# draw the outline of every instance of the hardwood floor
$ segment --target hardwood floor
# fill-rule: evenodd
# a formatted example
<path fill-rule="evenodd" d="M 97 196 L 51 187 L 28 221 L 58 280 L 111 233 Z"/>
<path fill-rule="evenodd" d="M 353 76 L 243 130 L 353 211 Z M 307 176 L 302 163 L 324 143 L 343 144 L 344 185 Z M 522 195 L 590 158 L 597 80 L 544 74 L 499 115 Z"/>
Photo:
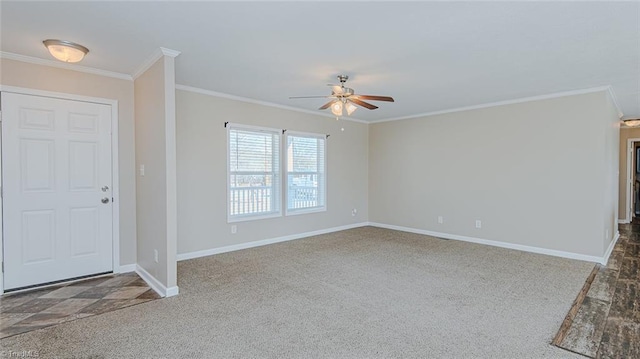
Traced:
<path fill-rule="evenodd" d="M 612 253 L 606 266 L 596 265 L 596 274 L 589 286 L 583 300 L 576 300 L 578 309 L 566 332 L 560 332 L 553 344 L 561 348 L 593 358 L 640 358 L 640 220 L 634 223 L 619 226 L 620 237 Z"/>

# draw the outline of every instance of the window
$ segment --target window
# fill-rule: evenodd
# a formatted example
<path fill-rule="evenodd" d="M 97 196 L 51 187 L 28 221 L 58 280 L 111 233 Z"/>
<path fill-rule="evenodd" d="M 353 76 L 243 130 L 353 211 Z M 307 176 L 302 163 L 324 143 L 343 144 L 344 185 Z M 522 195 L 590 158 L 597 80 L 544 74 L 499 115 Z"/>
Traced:
<path fill-rule="evenodd" d="M 228 124 L 228 222 L 244 220 L 279 216 L 281 212 L 280 151 L 280 130 L 259 128 L 246 126 L 240 126 Z"/>
<path fill-rule="evenodd" d="M 281 216 L 282 201 L 285 200 L 287 215 L 320 211 L 326 210 L 326 135 L 286 132 L 284 152 L 281 156 L 281 130 L 229 124 L 227 128 L 228 138 L 228 222 L 274 217 Z M 286 166 L 284 187 L 281 179 L 281 157 Z"/>
<path fill-rule="evenodd" d="M 294 133 L 287 132 L 286 139 L 286 190 L 287 214 L 301 213 L 326 210 L 326 173 L 325 160 L 326 156 L 325 147 L 326 137 L 322 135 Z"/>

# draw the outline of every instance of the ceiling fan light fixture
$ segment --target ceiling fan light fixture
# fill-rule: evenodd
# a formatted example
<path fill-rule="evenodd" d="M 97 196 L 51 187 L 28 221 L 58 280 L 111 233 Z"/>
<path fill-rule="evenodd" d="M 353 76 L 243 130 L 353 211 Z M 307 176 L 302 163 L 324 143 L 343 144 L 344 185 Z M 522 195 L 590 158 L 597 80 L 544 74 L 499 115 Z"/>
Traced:
<path fill-rule="evenodd" d="M 63 62 L 72 63 L 76 63 L 82 60 L 89 51 L 86 47 L 72 42 L 62 40 L 48 39 L 43 41 L 43 43 L 53 57 Z"/>
<path fill-rule="evenodd" d="M 623 121 L 626 126 L 629 127 L 636 127 L 640 126 L 640 119 L 628 119 Z"/>
<path fill-rule="evenodd" d="M 378 107 L 364 100 L 394 102 L 393 98 L 388 96 L 368 95 L 356 94 L 353 89 L 345 86 L 345 82 L 349 77 L 345 75 L 339 75 L 338 78 L 340 82 L 340 85 L 327 84 L 332 87 L 331 95 L 327 96 L 301 96 L 289 97 L 289 99 L 314 98 L 322 98 L 331 99 L 319 108 L 317 110 L 323 110 L 330 109 L 332 113 L 337 119 L 344 115 L 344 110 L 346 109 L 347 116 L 352 115 L 356 110 L 360 106 L 370 110 L 376 110 Z"/>
<path fill-rule="evenodd" d="M 331 112 L 336 116 L 342 116 L 343 114 L 343 105 L 341 101 L 337 101 L 331 105 Z"/>
<path fill-rule="evenodd" d="M 347 113 L 349 116 L 358 108 L 354 104 L 349 101 L 348 100 L 345 106 Z"/>

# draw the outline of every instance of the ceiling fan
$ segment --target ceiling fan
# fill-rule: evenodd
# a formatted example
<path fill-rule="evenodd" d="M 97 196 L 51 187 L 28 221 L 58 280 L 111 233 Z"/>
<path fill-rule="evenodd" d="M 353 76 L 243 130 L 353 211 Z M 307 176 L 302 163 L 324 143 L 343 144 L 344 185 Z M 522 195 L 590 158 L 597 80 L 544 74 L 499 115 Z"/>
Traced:
<path fill-rule="evenodd" d="M 290 97 L 290 99 L 311 98 L 331 98 L 331 100 L 319 108 L 319 110 L 324 110 L 331 107 L 331 111 L 336 117 L 343 116 L 343 111 L 346 110 L 347 115 L 351 115 L 359 106 L 372 110 L 377 109 L 378 107 L 362 100 L 381 101 L 394 102 L 393 97 L 384 96 L 364 95 L 356 94 L 352 88 L 345 87 L 345 82 L 350 78 L 346 75 L 339 75 L 336 77 L 340 80 L 340 85 L 329 84 L 328 86 L 332 86 L 332 93 L 328 96 L 304 96 Z"/>

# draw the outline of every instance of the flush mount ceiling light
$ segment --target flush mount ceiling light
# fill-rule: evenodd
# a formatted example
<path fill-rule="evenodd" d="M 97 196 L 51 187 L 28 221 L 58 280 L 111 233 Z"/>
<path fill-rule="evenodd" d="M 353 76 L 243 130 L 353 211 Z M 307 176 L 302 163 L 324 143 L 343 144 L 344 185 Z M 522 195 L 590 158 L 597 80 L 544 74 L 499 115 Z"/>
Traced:
<path fill-rule="evenodd" d="M 43 41 L 43 43 L 47 48 L 52 56 L 57 59 L 61 61 L 71 63 L 75 63 L 81 61 L 84 57 L 89 51 L 86 47 L 72 42 L 61 40 L 48 39 Z"/>
<path fill-rule="evenodd" d="M 636 127 L 640 126 L 640 119 L 628 119 L 623 121 L 626 126 L 629 127 Z"/>

